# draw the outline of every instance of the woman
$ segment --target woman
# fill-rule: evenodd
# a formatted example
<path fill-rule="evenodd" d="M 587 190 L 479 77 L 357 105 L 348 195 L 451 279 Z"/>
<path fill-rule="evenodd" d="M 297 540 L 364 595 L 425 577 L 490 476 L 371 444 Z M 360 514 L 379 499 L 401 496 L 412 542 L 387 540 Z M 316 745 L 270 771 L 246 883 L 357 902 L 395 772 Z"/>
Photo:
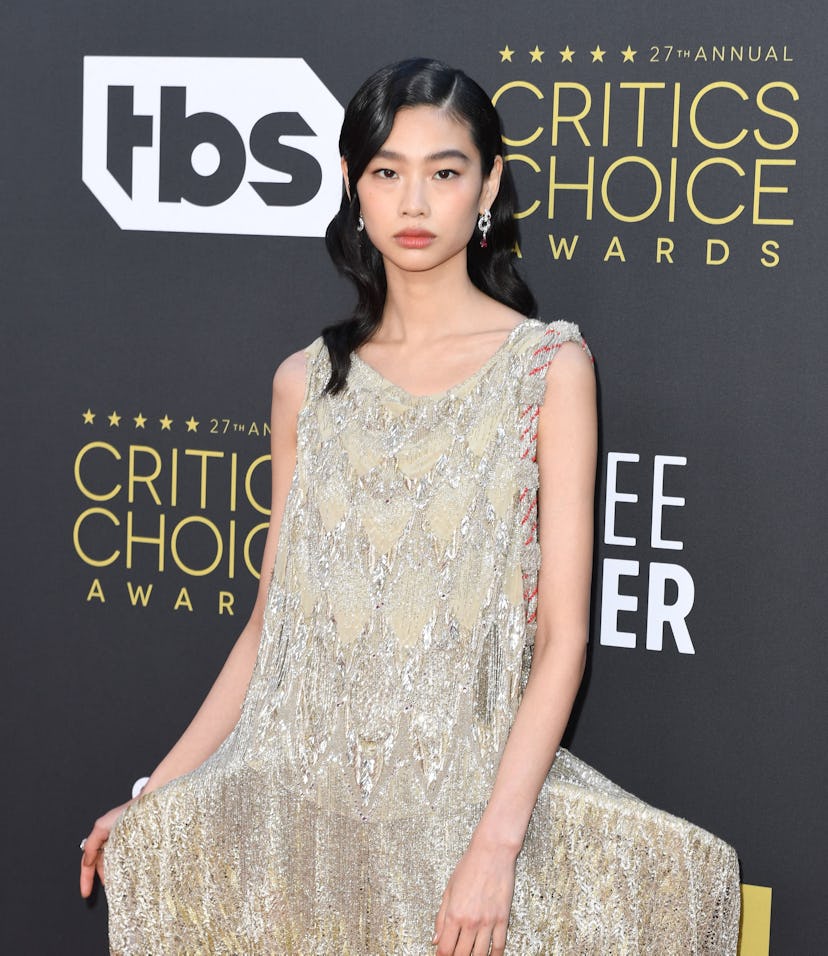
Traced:
<path fill-rule="evenodd" d="M 282 363 L 274 378 L 272 417 L 272 514 L 255 611 L 193 722 L 150 778 L 141 797 L 102 816 L 85 842 L 81 893 L 106 874 L 112 952 L 412 954 L 497 954 L 514 953 L 735 953 L 738 912 L 736 854 L 715 837 L 636 800 L 558 747 L 584 670 L 588 626 L 596 440 L 595 383 L 590 353 L 574 324 L 533 319 L 534 299 L 514 269 L 514 195 L 503 165 L 499 119 L 483 91 L 463 74 L 435 61 L 409 60 L 371 76 L 348 105 L 340 141 L 345 194 L 326 238 L 334 261 L 359 289 L 355 314 Z"/>

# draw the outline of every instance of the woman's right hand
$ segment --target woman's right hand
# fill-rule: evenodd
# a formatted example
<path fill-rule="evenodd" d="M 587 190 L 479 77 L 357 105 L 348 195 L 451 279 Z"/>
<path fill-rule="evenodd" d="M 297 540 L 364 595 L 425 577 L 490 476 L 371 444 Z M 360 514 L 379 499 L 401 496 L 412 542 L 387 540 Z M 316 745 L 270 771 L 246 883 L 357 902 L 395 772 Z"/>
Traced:
<path fill-rule="evenodd" d="M 80 892 L 82 897 L 89 897 L 93 888 L 96 872 L 103 886 L 104 883 L 103 857 L 104 846 L 115 823 L 124 811 L 135 800 L 133 799 L 121 805 L 112 809 L 96 820 L 92 830 L 86 839 L 81 861 L 80 878 Z"/>

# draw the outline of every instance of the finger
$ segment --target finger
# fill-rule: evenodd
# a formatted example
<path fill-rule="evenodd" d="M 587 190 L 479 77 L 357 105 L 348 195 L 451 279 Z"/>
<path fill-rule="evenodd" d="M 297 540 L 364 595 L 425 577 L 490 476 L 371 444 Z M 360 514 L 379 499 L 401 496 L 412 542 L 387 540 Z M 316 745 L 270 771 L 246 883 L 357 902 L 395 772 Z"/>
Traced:
<path fill-rule="evenodd" d="M 108 831 L 96 823 L 86 840 L 82 857 L 83 864 L 90 867 L 94 866 L 97 855 L 108 837 Z"/>
<path fill-rule="evenodd" d="M 95 869 L 85 864 L 82 859 L 80 873 L 80 890 L 81 896 L 85 898 L 90 895 L 94 882 Z"/>
<path fill-rule="evenodd" d="M 80 892 L 83 897 L 89 897 L 93 888 L 96 874 L 100 880 L 102 885 L 104 885 L 104 874 L 103 851 L 101 850 L 97 856 L 93 864 L 89 865 L 82 861 L 81 865 L 80 880 Z"/>
<path fill-rule="evenodd" d="M 460 934 L 460 926 L 449 919 L 446 919 L 441 930 L 437 949 L 436 956 L 454 956 L 463 951 L 457 950 L 458 937 Z"/>
<path fill-rule="evenodd" d="M 91 893 L 99 860 L 102 861 L 102 851 L 108 832 L 97 824 L 86 839 L 81 859 L 80 880 L 80 892 L 83 897 L 88 897 Z"/>
<path fill-rule="evenodd" d="M 444 892 L 443 898 L 435 920 L 435 931 L 432 940 L 432 945 L 438 942 L 440 936 L 444 925 L 447 907 L 447 894 Z"/>
<path fill-rule="evenodd" d="M 471 956 L 488 956 L 491 940 L 491 927 L 486 926 L 479 929 L 475 937 Z"/>
<path fill-rule="evenodd" d="M 506 924 L 498 922 L 495 925 L 492 936 L 492 943 L 491 956 L 501 956 L 505 953 L 506 939 Z"/>
<path fill-rule="evenodd" d="M 455 956 L 478 956 L 477 951 L 473 948 L 475 943 L 476 931 L 467 927 L 464 927 L 458 939 L 454 950 L 450 951 Z"/>

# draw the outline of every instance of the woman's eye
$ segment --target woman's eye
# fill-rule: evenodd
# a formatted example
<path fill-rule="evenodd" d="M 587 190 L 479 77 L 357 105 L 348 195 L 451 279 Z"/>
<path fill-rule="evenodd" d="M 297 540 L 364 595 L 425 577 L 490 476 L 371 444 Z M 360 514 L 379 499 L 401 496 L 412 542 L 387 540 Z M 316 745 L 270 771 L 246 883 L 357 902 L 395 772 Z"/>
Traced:
<path fill-rule="evenodd" d="M 442 180 L 447 180 L 453 178 L 459 174 L 454 170 L 448 169 L 444 169 L 438 171 L 435 175 L 437 179 Z"/>
<path fill-rule="evenodd" d="M 395 177 L 396 173 L 392 170 L 388 168 L 380 168 L 375 171 L 375 173 L 379 178 L 386 179 L 391 179 Z"/>

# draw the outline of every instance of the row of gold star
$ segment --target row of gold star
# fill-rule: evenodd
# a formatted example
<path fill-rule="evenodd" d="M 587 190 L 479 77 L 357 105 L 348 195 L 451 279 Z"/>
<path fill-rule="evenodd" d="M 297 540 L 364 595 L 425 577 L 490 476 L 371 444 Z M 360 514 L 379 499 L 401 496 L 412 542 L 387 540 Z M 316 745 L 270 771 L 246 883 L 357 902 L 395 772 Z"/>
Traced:
<path fill-rule="evenodd" d="M 105 416 L 108 420 L 110 428 L 119 428 L 122 420 L 124 416 L 120 415 L 115 411 L 110 414 Z M 148 418 L 139 412 L 138 416 L 133 416 L 134 426 L 135 429 L 145 429 Z M 158 422 L 161 426 L 161 431 L 165 430 L 170 431 L 174 420 L 166 414 Z M 93 424 L 97 413 L 88 408 L 82 415 L 84 424 Z M 196 432 L 200 423 L 192 416 L 183 423 L 186 424 L 188 432 Z"/>
<path fill-rule="evenodd" d="M 574 63 L 575 51 L 567 44 L 564 49 L 558 51 L 562 62 Z M 528 51 L 531 63 L 543 63 L 543 57 L 547 51 L 541 50 L 537 44 L 534 50 Z M 633 50 L 628 43 L 627 49 L 618 51 L 623 61 L 634 63 L 637 50 Z M 592 58 L 591 62 L 604 62 L 604 57 L 607 52 L 598 45 L 590 52 Z M 512 58 L 515 53 L 507 44 L 504 49 L 498 51 L 501 57 L 501 62 L 513 62 Z"/>

